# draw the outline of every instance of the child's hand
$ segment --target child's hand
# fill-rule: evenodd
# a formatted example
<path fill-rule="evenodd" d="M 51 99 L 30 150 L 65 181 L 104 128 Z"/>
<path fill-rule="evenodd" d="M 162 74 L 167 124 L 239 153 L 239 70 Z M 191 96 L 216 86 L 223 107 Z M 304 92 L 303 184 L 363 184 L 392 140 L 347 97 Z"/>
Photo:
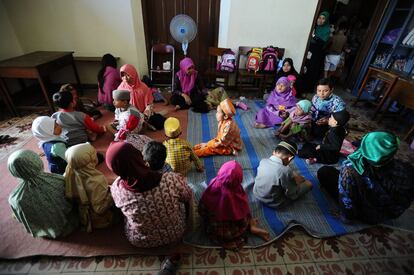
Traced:
<path fill-rule="evenodd" d="M 316 121 L 317 126 L 318 125 L 324 125 L 328 123 L 328 118 L 322 118 Z"/>
<path fill-rule="evenodd" d="M 318 145 L 314 148 L 317 150 L 320 150 L 320 145 Z"/>
<path fill-rule="evenodd" d="M 190 98 L 187 94 L 183 93 L 181 94 L 183 98 L 184 98 L 187 105 L 191 105 L 192 103 L 191 99 Z"/>

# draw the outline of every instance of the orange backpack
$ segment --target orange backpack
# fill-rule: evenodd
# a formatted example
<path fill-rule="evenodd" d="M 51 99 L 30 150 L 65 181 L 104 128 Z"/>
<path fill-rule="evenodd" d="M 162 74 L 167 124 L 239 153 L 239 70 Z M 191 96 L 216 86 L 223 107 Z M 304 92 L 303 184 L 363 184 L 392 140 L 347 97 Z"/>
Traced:
<path fill-rule="evenodd" d="M 262 56 L 263 50 L 260 48 L 252 48 L 251 52 L 250 50 L 247 58 L 246 69 L 249 71 L 253 71 L 256 73 L 260 68 L 260 64 L 262 60 Z"/>

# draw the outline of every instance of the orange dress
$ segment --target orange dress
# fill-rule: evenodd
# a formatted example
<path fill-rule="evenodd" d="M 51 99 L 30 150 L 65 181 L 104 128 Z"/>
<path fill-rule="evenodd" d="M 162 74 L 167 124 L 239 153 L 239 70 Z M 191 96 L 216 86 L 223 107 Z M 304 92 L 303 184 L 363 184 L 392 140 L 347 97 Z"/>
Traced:
<path fill-rule="evenodd" d="M 203 147 L 199 144 L 195 145 L 193 149 L 195 153 L 198 157 L 204 157 L 214 155 L 225 155 L 236 154 L 236 152 L 241 150 L 242 146 L 240 135 L 240 130 L 236 122 L 231 118 L 226 120 L 220 121 L 218 125 L 218 132 L 217 137 L 209 141 L 206 146 Z"/>

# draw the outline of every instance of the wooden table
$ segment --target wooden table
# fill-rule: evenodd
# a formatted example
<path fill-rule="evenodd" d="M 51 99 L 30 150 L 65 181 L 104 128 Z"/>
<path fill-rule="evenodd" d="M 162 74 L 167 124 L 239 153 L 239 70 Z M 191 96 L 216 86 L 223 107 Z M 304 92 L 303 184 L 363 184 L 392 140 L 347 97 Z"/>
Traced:
<path fill-rule="evenodd" d="M 78 86 L 80 88 L 80 80 L 73 57 L 73 52 L 36 51 L 31 53 L 5 60 L 0 61 L 0 79 L 1 95 L 11 113 L 15 115 L 19 115 L 17 109 L 12 100 L 11 95 L 5 83 L 4 78 L 35 79 L 39 81 L 44 97 L 51 113 L 55 112 L 45 83 L 45 77 L 65 66 L 72 65 Z M 25 108 L 24 106 L 20 106 L 17 108 Z"/>
<path fill-rule="evenodd" d="M 369 67 L 368 71 L 358 92 L 357 98 L 354 104 L 356 104 L 359 100 L 362 95 L 363 92 L 366 84 L 369 78 L 375 78 L 384 82 L 388 85 L 388 87 L 378 105 L 374 113 L 373 118 L 375 118 L 378 113 L 379 112 L 386 101 L 388 97 L 399 77 L 399 75 L 395 73 L 378 68 L 373 67 Z"/>

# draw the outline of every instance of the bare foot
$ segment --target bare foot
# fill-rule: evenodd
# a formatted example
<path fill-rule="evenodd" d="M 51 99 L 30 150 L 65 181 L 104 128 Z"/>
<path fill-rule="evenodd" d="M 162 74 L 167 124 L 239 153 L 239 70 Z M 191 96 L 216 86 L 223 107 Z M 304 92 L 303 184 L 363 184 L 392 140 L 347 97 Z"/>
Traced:
<path fill-rule="evenodd" d="M 265 240 L 265 241 L 269 241 L 270 240 L 270 236 L 269 232 L 264 229 L 261 228 L 257 226 L 258 222 L 258 220 L 256 219 L 251 219 L 250 222 L 250 232 L 255 235 L 256 235 L 261 238 Z"/>
<path fill-rule="evenodd" d="M 255 123 L 254 126 L 254 127 L 259 129 L 268 128 L 263 124 L 259 123 Z"/>

